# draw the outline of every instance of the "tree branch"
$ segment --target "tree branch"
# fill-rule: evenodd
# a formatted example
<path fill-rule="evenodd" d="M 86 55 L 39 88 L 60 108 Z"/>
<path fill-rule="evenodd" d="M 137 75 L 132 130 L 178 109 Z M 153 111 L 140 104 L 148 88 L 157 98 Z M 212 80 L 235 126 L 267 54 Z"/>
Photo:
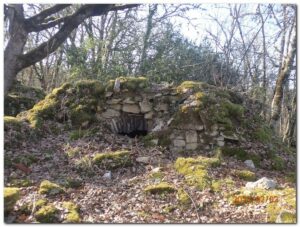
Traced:
<path fill-rule="evenodd" d="M 112 4 L 89 4 L 81 7 L 73 14 L 62 19 L 57 22 L 49 22 L 53 24 L 57 24 L 60 22 L 64 21 L 64 23 L 57 33 L 53 36 L 47 41 L 41 44 L 36 48 L 23 55 L 19 56 L 19 62 L 18 69 L 20 70 L 25 68 L 41 60 L 56 50 L 67 38 L 72 31 L 76 28 L 86 19 L 92 16 L 98 16 L 103 14 L 109 11 L 113 11 L 122 9 L 131 8 L 138 6 L 137 4 L 116 6 Z M 44 13 L 42 16 L 49 15 L 49 13 Z M 50 27 L 49 23 L 44 27 Z"/>
<path fill-rule="evenodd" d="M 27 19 L 27 23 L 31 24 L 32 25 L 41 23 L 45 20 L 44 19 L 51 15 L 60 11 L 70 6 L 72 4 L 58 4 L 51 7 L 42 11 L 38 14 L 32 17 Z"/>

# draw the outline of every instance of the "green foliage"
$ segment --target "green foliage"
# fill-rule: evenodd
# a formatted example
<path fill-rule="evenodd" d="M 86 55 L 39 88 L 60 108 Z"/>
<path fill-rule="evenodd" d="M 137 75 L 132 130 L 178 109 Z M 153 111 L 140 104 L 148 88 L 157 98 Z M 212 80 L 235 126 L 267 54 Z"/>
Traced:
<path fill-rule="evenodd" d="M 257 128 L 254 132 L 253 135 L 254 139 L 255 139 L 263 143 L 265 143 L 270 142 L 270 141 L 272 137 L 272 133 L 271 129 L 270 129 L 266 127 L 259 127 L 261 128 Z"/>

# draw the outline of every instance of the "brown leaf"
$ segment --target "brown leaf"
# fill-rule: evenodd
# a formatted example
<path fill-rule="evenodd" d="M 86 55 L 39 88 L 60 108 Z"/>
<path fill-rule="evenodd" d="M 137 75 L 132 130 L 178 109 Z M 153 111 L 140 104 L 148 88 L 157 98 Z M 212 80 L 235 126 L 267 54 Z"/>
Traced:
<path fill-rule="evenodd" d="M 13 163 L 13 166 L 27 174 L 29 174 L 33 171 L 32 170 L 23 164 L 21 163 Z"/>

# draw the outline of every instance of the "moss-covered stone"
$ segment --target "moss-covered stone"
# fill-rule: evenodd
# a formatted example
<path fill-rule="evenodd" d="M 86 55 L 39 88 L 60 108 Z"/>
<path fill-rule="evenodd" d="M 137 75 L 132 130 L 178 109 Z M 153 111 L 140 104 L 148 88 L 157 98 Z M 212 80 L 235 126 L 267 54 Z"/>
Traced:
<path fill-rule="evenodd" d="M 142 90 L 148 87 L 149 87 L 149 81 L 147 78 L 143 77 L 120 77 L 116 78 L 120 81 L 120 86 L 121 90 L 127 89 L 127 90 L 131 91 L 135 91 Z M 112 91 L 114 86 L 115 80 L 110 80 L 106 85 L 106 90 L 108 91 Z"/>
<path fill-rule="evenodd" d="M 9 187 L 5 187 L 4 190 L 4 210 L 5 212 L 9 212 L 13 210 L 14 206 L 19 199 L 20 197 L 20 190 L 17 188 Z"/>
<path fill-rule="evenodd" d="M 146 193 L 157 194 L 167 193 L 171 193 L 176 191 L 176 188 L 172 185 L 166 182 L 161 182 L 161 183 L 153 185 L 151 185 L 147 186 L 144 190 Z"/>
<path fill-rule="evenodd" d="M 43 206 L 35 213 L 35 217 L 38 222 L 43 223 L 53 223 L 57 221 L 57 217 L 56 216 L 58 212 L 58 209 L 52 204 L 47 204 L 49 205 Z"/>
<path fill-rule="evenodd" d="M 256 174 L 254 172 L 247 170 L 234 170 L 233 173 L 235 175 L 241 179 L 248 181 L 255 181 L 256 179 Z"/>
<path fill-rule="evenodd" d="M 35 103 L 36 103 L 45 97 L 45 93 L 40 89 L 23 85 L 19 82 L 17 81 L 12 87 L 8 94 L 5 96 L 4 101 L 4 113 L 5 115 L 14 116 L 21 112 L 29 109 L 33 107 Z"/>
<path fill-rule="evenodd" d="M 184 92 L 189 89 L 195 92 L 211 87 L 211 85 L 207 85 L 209 84 L 203 82 L 189 81 L 185 81 L 181 83 L 177 88 L 177 92 L 180 93 Z"/>
<path fill-rule="evenodd" d="M 64 189 L 60 186 L 57 184 L 51 182 L 47 180 L 43 180 L 45 181 L 42 181 L 40 185 L 38 193 L 39 192 L 41 194 L 54 195 L 64 193 Z"/>
<path fill-rule="evenodd" d="M 102 153 L 96 154 L 94 158 L 93 159 L 93 163 L 100 166 L 104 167 L 107 169 L 113 169 L 121 167 L 126 167 L 131 165 L 132 163 L 130 156 L 130 152 L 125 150 L 120 150 L 122 151 L 110 152 L 106 153 Z"/>
<path fill-rule="evenodd" d="M 65 223 L 80 223 L 81 221 L 81 219 L 79 213 L 79 206 L 72 202 L 63 202 L 63 205 L 61 206 L 67 210 L 67 214 L 65 218 Z"/>

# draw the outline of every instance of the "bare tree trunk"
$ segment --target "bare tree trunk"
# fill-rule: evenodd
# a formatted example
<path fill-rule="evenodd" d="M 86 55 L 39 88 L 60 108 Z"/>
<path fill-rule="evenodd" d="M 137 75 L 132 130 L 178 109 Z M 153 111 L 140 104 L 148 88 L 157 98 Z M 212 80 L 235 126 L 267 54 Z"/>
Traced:
<path fill-rule="evenodd" d="M 149 14 L 147 19 L 146 32 L 144 36 L 143 42 L 143 46 L 142 53 L 140 61 L 140 74 L 144 74 L 145 72 L 146 56 L 147 58 L 146 54 L 149 44 L 149 40 L 152 28 L 153 28 L 153 18 L 157 10 L 157 4 L 154 4 L 153 7 L 149 6 Z"/>
<path fill-rule="evenodd" d="M 296 125 L 296 117 L 297 113 L 296 106 L 297 103 L 296 98 L 297 94 L 295 91 L 294 97 L 292 103 L 292 107 L 290 108 L 288 108 L 288 117 L 286 129 L 284 134 L 283 141 L 284 142 L 288 144 L 288 146 L 291 146 L 292 140 L 294 136 L 294 133 Z"/>
<path fill-rule="evenodd" d="M 9 6 L 7 11 L 9 22 L 10 20 L 9 26 L 9 30 L 10 38 L 4 52 L 4 93 L 6 94 L 13 83 L 17 74 L 20 70 L 20 68 L 18 56 L 22 54 L 28 35 L 27 31 L 25 29 L 23 8 L 22 4 L 15 4 Z"/>
<path fill-rule="evenodd" d="M 271 119 L 270 124 L 274 126 L 279 119 L 280 118 L 281 110 L 281 106 L 283 94 L 283 87 L 285 80 L 289 77 L 293 64 L 296 54 L 297 45 L 296 34 L 296 26 L 294 26 L 294 33 L 291 44 L 289 52 L 284 61 L 280 71 L 276 82 L 275 91 L 272 102 L 271 107 Z"/>

